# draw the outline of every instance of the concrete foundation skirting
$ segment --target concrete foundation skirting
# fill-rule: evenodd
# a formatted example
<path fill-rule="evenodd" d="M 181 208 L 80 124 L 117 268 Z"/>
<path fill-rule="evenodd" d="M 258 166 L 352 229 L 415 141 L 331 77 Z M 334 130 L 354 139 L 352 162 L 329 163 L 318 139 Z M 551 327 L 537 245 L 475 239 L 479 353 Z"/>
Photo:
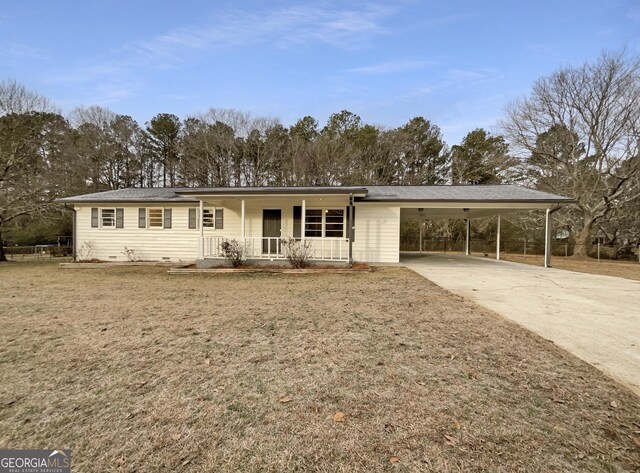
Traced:
<path fill-rule="evenodd" d="M 291 266 L 288 260 L 278 259 L 271 260 L 265 259 L 248 259 L 243 262 L 243 266 L 248 267 L 271 266 L 277 266 L 285 268 L 290 268 Z M 207 258 L 196 260 L 196 268 L 199 269 L 224 268 L 229 268 L 229 264 L 227 260 L 222 258 Z M 348 262 L 344 261 L 309 261 L 307 264 L 308 267 L 319 266 L 330 266 L 338 268 L 344 268 L 349 266 Z"/>
<path fill-rule="evenodd" d="M 309 267 L 300 269 L 292 268 L 262 268 L 258 267 L 248 268 L 233 268 L 223 267 L 221 268 L 210 268 L 206 269 L 188 268 L 182 268 L 170 269 L 166 272 L 171 275 L 186 274 L 217 274 L 221 275 L 225 274 L 250 273 L 268 273 L 291 274 L 337 273 L 348 273 L 371 272 L 370 268 L 317 268 Z"/>
<path fill-rule="evenodd" d="M 103 262 L 81 263 L 69 262 L 71 263 L 59 263 L 58 267 L 62 269 L 92 269 L 116 267 L 139 266 L 150 266 L 176 268 L 184 267 L 194 263 L 189 261 L 181 262 L 160 262 L 147 261 L 143 262 Z"/>

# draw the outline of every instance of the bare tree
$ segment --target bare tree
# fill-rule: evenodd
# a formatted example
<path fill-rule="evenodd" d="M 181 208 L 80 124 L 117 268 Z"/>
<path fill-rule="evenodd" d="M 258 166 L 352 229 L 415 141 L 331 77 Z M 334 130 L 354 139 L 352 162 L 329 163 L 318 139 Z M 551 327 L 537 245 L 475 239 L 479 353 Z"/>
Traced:
<path fill-rule="evenodd" d="M 9 80 L 0 82 L 0 115 L 10 114 L 12 113 L 16 114 L 32 112 L 60 113 L 59 109 L 47 98 L 35 92 L 28 90 L 22 85 L 13 80 Z"/>
<path fill-rule="evenodd" d="M 588 254 L 593 230 L 598 223 L 605 219 L 618 207 L 639 197 L 631 184 L 640 171 L 640 58 L 630 58 L 624 52 L 604 53 L 594 62 L 588 62 L 579 67 L 567 67 L 536 82 L 530 95 L 512 104 L 507 111 L 507 118 L 500 124 L 513 148 L 526 163 L 534 184 L 541 189 L 572 196 L 576 201 L 570 210 L 575 213 L 574 230 L 576 246 L 574 254 L 582 257 Z"/>

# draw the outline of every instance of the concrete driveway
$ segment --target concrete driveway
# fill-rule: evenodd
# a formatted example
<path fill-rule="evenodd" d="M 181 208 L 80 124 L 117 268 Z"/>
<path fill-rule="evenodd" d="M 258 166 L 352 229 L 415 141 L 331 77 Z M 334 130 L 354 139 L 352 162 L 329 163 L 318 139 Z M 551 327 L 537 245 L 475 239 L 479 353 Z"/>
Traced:
<path fill-rule="evenodd" d="M 433 255 L 423 256 L 403 256 L 401 263 L 442 287 L 492 310 L 555 343 L 626 385 L 640 395 L 640 282 L 615 277 L 587 274 L 461 255 Z"/>

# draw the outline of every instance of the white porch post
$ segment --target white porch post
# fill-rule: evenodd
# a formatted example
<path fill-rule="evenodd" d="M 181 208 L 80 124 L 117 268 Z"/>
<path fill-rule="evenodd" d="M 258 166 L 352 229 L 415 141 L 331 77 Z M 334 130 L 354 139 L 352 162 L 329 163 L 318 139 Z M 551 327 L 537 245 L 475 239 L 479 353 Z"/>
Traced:
<path fill-rule="evenodd" d="M 468 217 L 466 220 L 466 239 L 465 250 L 465 254 L 468 255 L 470 254 L 470 220 Z"/>
<path fill-rule="evenodd" d="M 551 209 L 546 209 L 545 224 L 545 254 L 544 267 L 551 267 L 551 238 L 552 234 L 551 223 Z"/>
<path fill-rule="evenodd" d="M 203 259 L 204 257 L 204 234 L 203 215 L 204 209 L 202 200 L 200 200 L 199 203 L 199 218 L 200 234 L 199 255 L 199 259 Z"/>
<path fill-rule="evenodd" d="M 305 231 L 306 203 L 306 199 L 302 199 L 301 214 L 301 238 L 302 248 L 304 248 L 305 236 Z"/>
<path fill-rule="evenodd" d="M 420 237 L 419 246 L 419 253 L 422 254 L 423 244 L 423 230 L 424 222 L 421 221 L 420 224 L 419 239 Z"/>
<path fill-rule="evenodd" d="M 498 214 L 497 219 L 497 230 L 496 251 L 496 260 L 500 260 L 500 250 L 501 226 L 501 216 L 502 215 Z"/>
<path fill-rule="evenodd" d="M 243 243 L 245 240 L 245 201 L 243 198 L 241 201 L 241 236 L 243 240 Z"/>

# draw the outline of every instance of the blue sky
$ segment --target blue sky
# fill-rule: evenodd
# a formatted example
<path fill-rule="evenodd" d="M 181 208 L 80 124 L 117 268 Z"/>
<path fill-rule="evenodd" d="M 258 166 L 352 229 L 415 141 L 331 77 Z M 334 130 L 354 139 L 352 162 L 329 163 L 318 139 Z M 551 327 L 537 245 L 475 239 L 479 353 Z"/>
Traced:
<path fill-rule="evenodd" d="M 313 115 L 323 124 L 331 113 L 346 109 L 359 114 L 365 122 L 388 127 L 400 126 L 415 116 L 423 116 L 441 127 L 448 144 L 454 144 L 475 127 L 493 128 L 507 103 L 527 92 L 535 79 L 564 66 L 595 58 L 602 50 L 626 47 L 632 54 L 640 53 L 640 4 L 639 0 L 433 1 L 346 2 L 256 0 L 252 1 L 88 1 L 0 0 L 0 79 L 14 79 L 54 100 L 66 112 L 80 105 L 100 105 L 133 117 L 142 124 L 161 111 L 184 117 L 214 107 L 236 109 L 279 118 L 288 126 L 304 115 Z"/>

